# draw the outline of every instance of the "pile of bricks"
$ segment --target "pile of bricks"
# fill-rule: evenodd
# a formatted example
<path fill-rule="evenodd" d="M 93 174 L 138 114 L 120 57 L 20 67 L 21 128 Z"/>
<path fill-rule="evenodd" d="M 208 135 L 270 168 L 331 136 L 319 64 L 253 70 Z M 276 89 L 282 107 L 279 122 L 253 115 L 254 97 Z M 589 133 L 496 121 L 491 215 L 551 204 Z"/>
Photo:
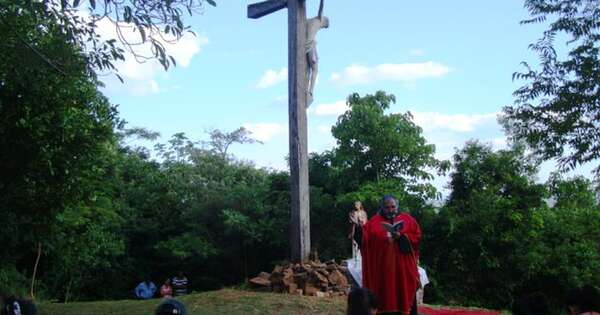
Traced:
<path fill-rule="evenodd" d="M 350 287 L 350 283 L 347 277 L 347 268 L 338 264 L 333 260 L 323 263 L 316 261 L 311 261 L 301 264 L 298 263 L 294 264 L 290 263 L 283 265 L 277 265 L 271 273 L 262 272 L 256 277 L 249 280 L 250 286 L 258 290 L 303 295 L 307 295 L 320 297 L 340 295 L 345 295 Z"/>

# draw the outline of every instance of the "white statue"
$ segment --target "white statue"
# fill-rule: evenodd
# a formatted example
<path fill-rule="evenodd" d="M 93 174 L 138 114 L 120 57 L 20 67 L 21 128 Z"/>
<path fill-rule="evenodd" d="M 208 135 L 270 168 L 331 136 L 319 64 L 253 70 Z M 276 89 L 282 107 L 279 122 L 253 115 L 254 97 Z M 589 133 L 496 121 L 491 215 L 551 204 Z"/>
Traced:
<path fill-rule="evenodd" d="M 307 100 L 307 108 L 312 103 L 314 87 L 318 72 L 318 57 L 316 45 L 316 34 L 320 29 L 329 27 L 329 18 L 322 16 L 323 8 L 323 0 L 321 0 L 319 7 L 318 16 L 307 20 L 306 35 L 307 33 L 306 44 L 306 49 L 308 69 Z"/>

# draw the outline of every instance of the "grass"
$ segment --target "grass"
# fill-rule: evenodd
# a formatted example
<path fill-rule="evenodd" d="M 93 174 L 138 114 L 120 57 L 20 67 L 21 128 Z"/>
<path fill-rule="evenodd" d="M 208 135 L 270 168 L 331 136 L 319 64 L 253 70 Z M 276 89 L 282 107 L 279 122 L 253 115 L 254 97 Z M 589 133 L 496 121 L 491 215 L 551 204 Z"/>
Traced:
<path fill-rule="evenodd" d="M 346 297 L 329 297 L 321 298 L 248 291 L 233 289 L 224 289 L 213 291 L 187 295 L 179 299 L 185 303 L 189 315 L 220 315 L 224 314 L 237 315 L 255 314 L 266 315 L 274 314 L 307 315 L 345 314 L 346 304 Z M 38 305 L 39 315 L 152 315 L 155 308 L 161 302 L 160 298 L 146 301 L 129 300 L 88 302 L 78 302 L 65 304 L 51 303 L 42 303 Z M 502 314 L 511 314 L 503 312 Z"/>
<path fill-rule="evenodd" d="M 188 295 L 179 299 L 185 303 L 189 315 L 216 315 L 229 314 L 233 315 L 252 314 L 279 314 L 302 315 L 314 314 L 318 315 L 333 314 L 344 314 L 346 302 L 344 297 L 334 297 L 320 298 L 236 290 L 232 289 L 223 289 L 221 290 Z M 78 302 L 65 304 L 47 303 L 41 303 L 38 307 L 39 315 L 151 315 L 161 299 L 155 299 L 146 301 L 129 300 L 90 302 Z"/>

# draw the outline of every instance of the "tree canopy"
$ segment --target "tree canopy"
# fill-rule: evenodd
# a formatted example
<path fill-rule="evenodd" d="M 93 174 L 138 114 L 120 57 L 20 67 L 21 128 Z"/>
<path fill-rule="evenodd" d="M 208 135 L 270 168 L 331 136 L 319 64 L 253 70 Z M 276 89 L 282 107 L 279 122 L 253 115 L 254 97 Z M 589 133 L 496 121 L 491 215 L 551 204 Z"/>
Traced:
<path fill-rule="evenodd" d="M 514 104 L 504 108 L 503 124 L 509 135 L 515 140 L 527 143 L 537 155 L 546 160 L 556 158 L 563 169 L 572 169 L 581 164 L 597 160 L 600 156 L 600 28 L 598 21 L 600 14 L 600 1 L 596 0 L 583 1 L 577 0 L 525 0 L 525 7 L 531 14 L 530 18 L 520 23 L 524 24 L 544 23 L 549 25 L 538 41 L 529 46 L 540 58 L 540 66 L 534 66 L 524 62 L 525 71 L 515 73 L 512 78 L 528 81 L 514 92 L 515 100 Z M 568 51 L 565 55 L 561 52 L 565 44 Z M 564 38 L 567 42 L 558 41 Z"/>
<path fill-rule="evenodd" d="M 332 134 L 338 143 L 334 151 L 333 165 L 339 168 L 346 180 L 357 183 L 390 179 L 398 180 L 409 189 L 417 190 L 432 197 L 436 191 L 419 184 L 432 179 L 435 171 L 443 172 L 448 166 L 447 162 L 437 160 L 434 156 L 435 148 L 434 144 L 428 144 L 422 133 L 422 129 L 413 122 L 410 112 L 399 114 L 394 113 L 388 114 L 384 112 L 395 102 L 395 96 L 379 91 L 373 95 L 367 95 L 363 97 L 356 93 L 349 96 L 346 103 L 351 108 L 338 118 L 337 122 L 332 128 Z"/>
<path fill-rule="evenodd" d="M 200 0 L 138 1 L 91 0 L 87 1 L 75 0 L 48 0 L 44 1 L 12 0 L 0 0 L 0 20 L 4 27 L 10 28 L 16 20 L 26 17 L 35 20 L 38 34 L 49 30 L 41 26 L 50 23 L 54 25 L 52 32 L 61 34 L 64 40 L 80 49 L 90 71 L 109 71 L 118 72 L 114 64 L 117 60 L 124 60 L 126 52 L 140 62 L 152 59 L 158 60 L 165 69 L 175 64 L 175 59 L 169 55 L 166 45 L 177 41 L 187 33 L 191 31 L 189 25 L 185 24 L 184 16 L 202 12 L 206 5 L 216 6 L 215 0 Z M 59 72 L 63 72 L 61 60 L 38 49 L 35 42 L 31 42 L 29 38 L 16 29 L 11 32 L 18 40 L 14 42 L 3 43 L 5 49 L 25 48 L 29 50 L 45 63 Z M 101 24 L 114 31 L 114 35 L 103 34 L 100 28 Z M 141 51 L 139 47 L 148 47 Z"/>

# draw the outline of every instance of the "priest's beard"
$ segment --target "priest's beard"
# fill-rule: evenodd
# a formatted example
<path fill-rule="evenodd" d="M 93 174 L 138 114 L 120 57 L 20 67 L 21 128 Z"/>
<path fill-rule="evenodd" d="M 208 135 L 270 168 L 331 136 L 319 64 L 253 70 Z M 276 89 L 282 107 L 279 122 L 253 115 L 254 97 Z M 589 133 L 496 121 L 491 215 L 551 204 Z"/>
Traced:
<path fill-rule="evenodd" d="M 386 211 L 385 209 L 381 209 L 379 212 L 379 214 L 387 220 L 389 221 L 393 221 L 393 219 L 397 216 L 398 212 L 396 211 Z"/>

